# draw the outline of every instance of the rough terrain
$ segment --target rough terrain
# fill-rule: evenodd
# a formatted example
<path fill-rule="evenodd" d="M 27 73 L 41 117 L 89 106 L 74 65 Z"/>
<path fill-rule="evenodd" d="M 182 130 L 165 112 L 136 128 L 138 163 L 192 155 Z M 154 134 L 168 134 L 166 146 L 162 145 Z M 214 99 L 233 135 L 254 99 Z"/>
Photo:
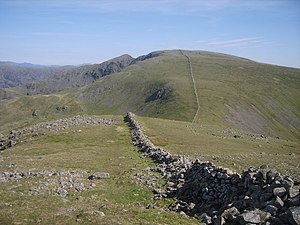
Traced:
<path fill-rule="evenodd" d="M 162 197 L 174 197 L 178 200 L 174 205 L 170 206 L 171 209 L 189 215 L 197 217 L 207 224 L 223 224 L 231 222 L 238 224 L 300 224 L 300 204 L 299 183 L 294 181 L 290 176 L 283 177 L 277 172 L 268 168 L 267 166 L 262 166 L 258 169 L 252 168 L 247 169 L 241 174 L 235 173 L 228 169 L 217 167 L 210 162 L 192 161 L 180 155 L 173 155 L 161 148 L 154 146 L 150 140 L 144 135 L 142 129 L 132 113 L 128 113 L 124 120 L 130 125 L 133 142 L 144 155 L 153 159 L 158 165 L 153 170 L 160 173 L 162 177 L 167 180 L 167 190 L 154 190 Z"/>

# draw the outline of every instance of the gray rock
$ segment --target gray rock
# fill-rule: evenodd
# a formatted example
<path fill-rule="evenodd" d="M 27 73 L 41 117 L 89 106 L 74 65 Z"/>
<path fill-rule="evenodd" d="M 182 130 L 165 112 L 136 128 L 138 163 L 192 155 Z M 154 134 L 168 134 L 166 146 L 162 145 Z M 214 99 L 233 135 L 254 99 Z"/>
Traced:
<path fill-rule="evenodd" d="M 193 210 L 194 209 L 196 205 L 194 203 L 190 203 L 188 206 L 188 210 Z"/>
<path fill-rule="evenodd" d="M 297 206 L 299 206 L 300 204 L 300 195 L 297 195 L 296 197 L 289 199 L 288 199 L 286 203 L 288 207 Z"/>
<path fill-rule="evenodd" d="M 68 191 L 66 189 L 62 188 L 58 188 L 56 192 L 59 196 L 66 197 L 64 196 L 68 195 Z"/>
<path fill-rule="evenodd" d="M 233 221 L 239 213 L 238 209 L 235 207 L 231 207 L 231 208 L 224 210 L 224 213 L 223 211 L 222 216 L 226 221 L 227 222 Z"/>
<path fill-rule="evenodd" d="M 200 218 L 201 222 L 204 222 L 206 224 L 211 224 L 212 222 L 212 218 L 205 213 L 203 213 L 199 216 L 199 220 Z"/>
<path fill-rule="evenodd" d="M 286 189 L 283 187 L 278 187 L 273 189 L 273 194 L 276 196 L 283 197 L 286 193 Z"/>
<path fill-rule="evenodd" d="M 105 213 L 101 211 L 96 210 L 92 213 L 95 214 L 96 216 L 103 217 L 105 216 Z"/>
<path fill-rule="evenodd" d="M 280 208 L 284 206 L 284 202 L 280 199 L 282 198 L 280 198 L 277 196 L 276 196 L 274 204 L 276 207 Z"/>
<path fill-rule="evenodd" d="M 284 185 L 287 189 L 293 187 L 294 186 L 294 182 L 292 178 L 288 176 L 286 176 L 285 178 L 284 176 L 283 183 Z"/>
<path fill-rule="evenodd" d="M 225 219 L 221 216 L 219 216 L 215 215 L 212 219 L 214 225 L 222 225 L 226 223 Z"/>
<path fill-rule="evenodd" d="M 300 206 L 295 206 L 290 208 L 285 212 L 279 215 L 280 220 L 284 223 L 283 224 L 299 225 L 300 223 Z"/>
<path fill-rule="evenodd" d="M 268 219 L 270 218 L 271 214 L 267 212 L 264 212 L 258 209 L 254 209 L 256 210 L 248 211 L 247 211 L 243 213 L 238 217 L 238 222 L 239 220 L 240 224 L 245 225 L 248 223 L 253 224 L 260 224 L 264 222 Z"/>
<path fill-rule="evenodd" d="M 97 172 L 92 174 L 87 178 L 90 180 L 102 179 L 106 179 L 110 178 L 110 174 L 105 172 Z"/>
<path fill-rule="evenodd" d="M 288 211 L 290 212 L 291 218 L 290 216 L 290 221 L 293 225 L 296 224 L 294 225 L 299 225 L 300 223 L 300 206 L 297 206 L 289 208 L 289 210 Z"/>
<path fill-rule="evenodd" d="M 290 188 L 289 191 L 289 197 L 292 198 L 297 197 L 295 196 L 299 195 L 299 186 L 296 187 L 298 188 Z"/>

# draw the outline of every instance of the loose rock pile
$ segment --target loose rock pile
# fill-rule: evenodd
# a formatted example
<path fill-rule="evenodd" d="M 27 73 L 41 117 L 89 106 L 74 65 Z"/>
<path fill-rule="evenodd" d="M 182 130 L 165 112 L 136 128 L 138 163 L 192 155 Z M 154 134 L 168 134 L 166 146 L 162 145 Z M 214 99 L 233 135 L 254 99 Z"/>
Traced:
<path fill-rule="evenodd" d="M 112 119 L 107 119 L 94 117 L 82 116 L 75 116 L 75 117 L 64 119 L 60 119 L 55 121 L 39 123 L 30 127 L 25 128 L 16 130 L 13 130 L 7 135 L 0 134 L 0 151 L 13 146 L 17 144 L 19 142 L 30 137 L 36 137 L 40 135 L 38 132 L 46 130 L 57 131 L 66 129 L 74 126 L 83 125 L 110 125 L 114 122 L 113 121 Z"/>
<path fill-rule="evenodd" d="M 0 173 L 0 182 L 9 182 L 13 181 L 26 180 L 33 184 L 36 183 L 36 185 L 30 188 L 27 194 L 32 195 L 45 194 L 49 194 L 58 196 L 62 197 L 66 197 L 68 194 L 76 192 L 82 192 L 92 188 L 96 185 L 92 182 L 88 181 L 87 177 L 88 175 L 86 171 L 79 170 L 69 171 L 71 170 L 55 171 L 51 171 L 45 170 L 43 171 L 34 172 L 30 171 L 16 171 L 4 172 Z M 32 182 L 34 178 L 38 178 L 43 179 L 36 182 Z M 13 185 L 12 189 L 16 188 Z M 19 185 L 23 185 L 20 182 Z"/>
<path fill-rule="evenodd" d="M 207 224 L 223 224 L 227 223 L 240 224 L 289 224 L 293 225 L 300 224 L 300 206 L 299 183 L 294 181 L 290 176 L 283 177 L 277 172 L 270 169 L 266 166 L 262 166 L 258 169 L 252 168 L 247 169 L 241 174 L 235 173 L 228 169 L 217 167 L 210 162 L 192 161 L 180 155 L 173 155 L 161 148 L 154 146 L 152 142 L 143 134 L 141 127 L 134 117 L 134 114 L 128 113 L 124 119 L 129 125 L 131 129 L 132 139 L 134 144 L 143 155 L 152 158 L 158 165 L 153 170 L 159 172 L 163 178 L 167 178 L 166 187 L 167 191 L 159 190 L 154 191 L 162 197 L 176 197 L 176 204 L 169 206 L 171 210 L 177 211 L 188 215 L 197 217 Z"/>

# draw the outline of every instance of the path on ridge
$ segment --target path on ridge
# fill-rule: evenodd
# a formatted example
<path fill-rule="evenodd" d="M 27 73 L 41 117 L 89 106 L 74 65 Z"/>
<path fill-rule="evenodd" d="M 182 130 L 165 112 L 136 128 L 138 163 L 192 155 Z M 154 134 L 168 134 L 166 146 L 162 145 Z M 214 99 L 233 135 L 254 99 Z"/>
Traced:
<path fill-rule="evenodd" d="M 200 111 L 200 106 L 198 94 L 196 85 L 193 72 L 191 61 L 189 56 L 185 54 L 184 54 L 182 50 L 179 50 L 181 54 L 187 58 L 189 66 L 191 79 L 192 80 L 194 92 L 197 104 L 197 109 L 192 121 L 192 126 L 196 121 Z"/>

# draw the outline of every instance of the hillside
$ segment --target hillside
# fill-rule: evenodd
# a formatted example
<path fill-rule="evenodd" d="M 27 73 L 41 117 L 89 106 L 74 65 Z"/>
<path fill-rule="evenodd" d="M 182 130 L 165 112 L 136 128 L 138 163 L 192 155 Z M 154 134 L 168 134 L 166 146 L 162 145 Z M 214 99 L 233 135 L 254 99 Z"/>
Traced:
<path fill-rule="evenodd" d="M 30 118 L 32 110 L 38 110 L 40 118 L 52 115 L 56 117 L 62 115 L 55 108 L 62 105 L 71 105 L 65 113 L 110 114 L 123 114 L 130 111 L 140 115 L 186 121 L 193 121 L 197 108 L 197 104 L 188 61 L 186 55 L 190 59 L 200 106 L 199 114 L 196 119 L 196 123 L 216 127 L 220 129 L 235 128 L 278 138 L 299 140 L 300 114 L 300 105 L 298 100 L 300 95 L 300 70 L 272 65 L 258 63 L 247 59 L 216 53 L 200 51 L 160 51 L 151 53 L 133 60 L 130 56 L 123 56 L 99 65 L 91 65 L 82 67 L 72 74 L 70 70 L 65 74 L 58 77 L 54 83 L 45 87 L 51 87 L 52 91 L 64 89 L 69 86 L 73 88 L 51 95 L 37 95 L 29 97 L 22 97 L 7 101 L 1 109 L 1 114 L 8 114 L 11 119 L 4 118 L 0 119 L 2 126 L 17 117 L 21 120 L 26 117 Z M 103 70 L 103 68 L 111 68 L 115 61 L 120 61 L 119 68 Z M 116 72 L 101 78 L 111 72 Z M 45 106 L 37 103 L 44 102 Z"/>
<path fill-rule="evenodd" d="M 91 84 L 102 77 L 121 71 L 128 66 L 133 62 L 133 58 L 128 55 L 123 55 L 99 64 L 85 65 L 69 69 L 64 70 L 57 73 L 52 77 L 42 80 L 37 81 L 27 85 L 26 84 L 25 91 L 31 95 L 34 94 L 48 94 L 60 91 L 69 88 L 79 87 Z"/>
<path fill-rule="evenodd" d="M 297 224 L 300 200 L 299 189 L 300 141 L 300 69 L 289 68 L 259 63 L 246 59 L 217 53 L 198 51 L 172 50 L 154 52 L 134 59 L 127 54 L 100 64 L 82 66 L 77 68 L 67 68 L 46 79 L 32 82 L 28 85 L 0 90 L 0 224 L 198 224 L 202 222 L 220 224 L 262 224 L 266 222 L 281 224 Z"/>
<path fill-rule="evenodd" d="M 300 105 L 298 100 L 300 95 L 300 70 L 258 63 L 245 59 L 216 53 L 183 51 L 190 58 L 200 105 L 199 115 L 196 122 L 203 124 L 225 128 L 231 127 L 275 137 L 299 139 L 300 115 Z M 127 68 L 122 72 L 98 81 L 92 85 L 83 88 L 77 91 L 77 97 L 90 113 L 120 114 L 131 111 L 141 115 L 187 121 L 192 121 L 197 108 L 196 100 L 193 87 L 188 60 L 178 51 L 161 51 L 154 54 L 142 61 Z"/>
<path fill-rule="evenodd" d="M 168 224 L 171 220 L 173 224 L 182 225 L 199 224 L 196 219 L 188 218 L 164 209 L 173 201 L 165 200 L 154 200 L 151 189 L 138 183 L 135 177 L 139 173 L 147 175 L 147 168 L 155 164 L 149 160 L 143 159 L 131 144 L 128 128 L 123 122 L 121 116 L 110 117 L 114 122 L 109 125 L 102 124 L 86 125 L 79 123 L 65 128 L 57 129 L 59 125 L 54 125 L 51 129 L 47 128 L 39 131 L 45 134 L 35 138 L 30 138 L 19 145 L 1 152 L 0 159 L 1 164 L 0 171 L 0 224 L 79 224 L 149 224 L 149 220 L 155 224 Z M 89 179 L 89 175 L 104 172 L 109 174 L 108 179 Z M 5 178 L 7 174 L 11 174 L 9 178 Z M 96 121 L 98 116 L 91 119 Z M 72 117 L 72 121 L 77 120 Z"/>

